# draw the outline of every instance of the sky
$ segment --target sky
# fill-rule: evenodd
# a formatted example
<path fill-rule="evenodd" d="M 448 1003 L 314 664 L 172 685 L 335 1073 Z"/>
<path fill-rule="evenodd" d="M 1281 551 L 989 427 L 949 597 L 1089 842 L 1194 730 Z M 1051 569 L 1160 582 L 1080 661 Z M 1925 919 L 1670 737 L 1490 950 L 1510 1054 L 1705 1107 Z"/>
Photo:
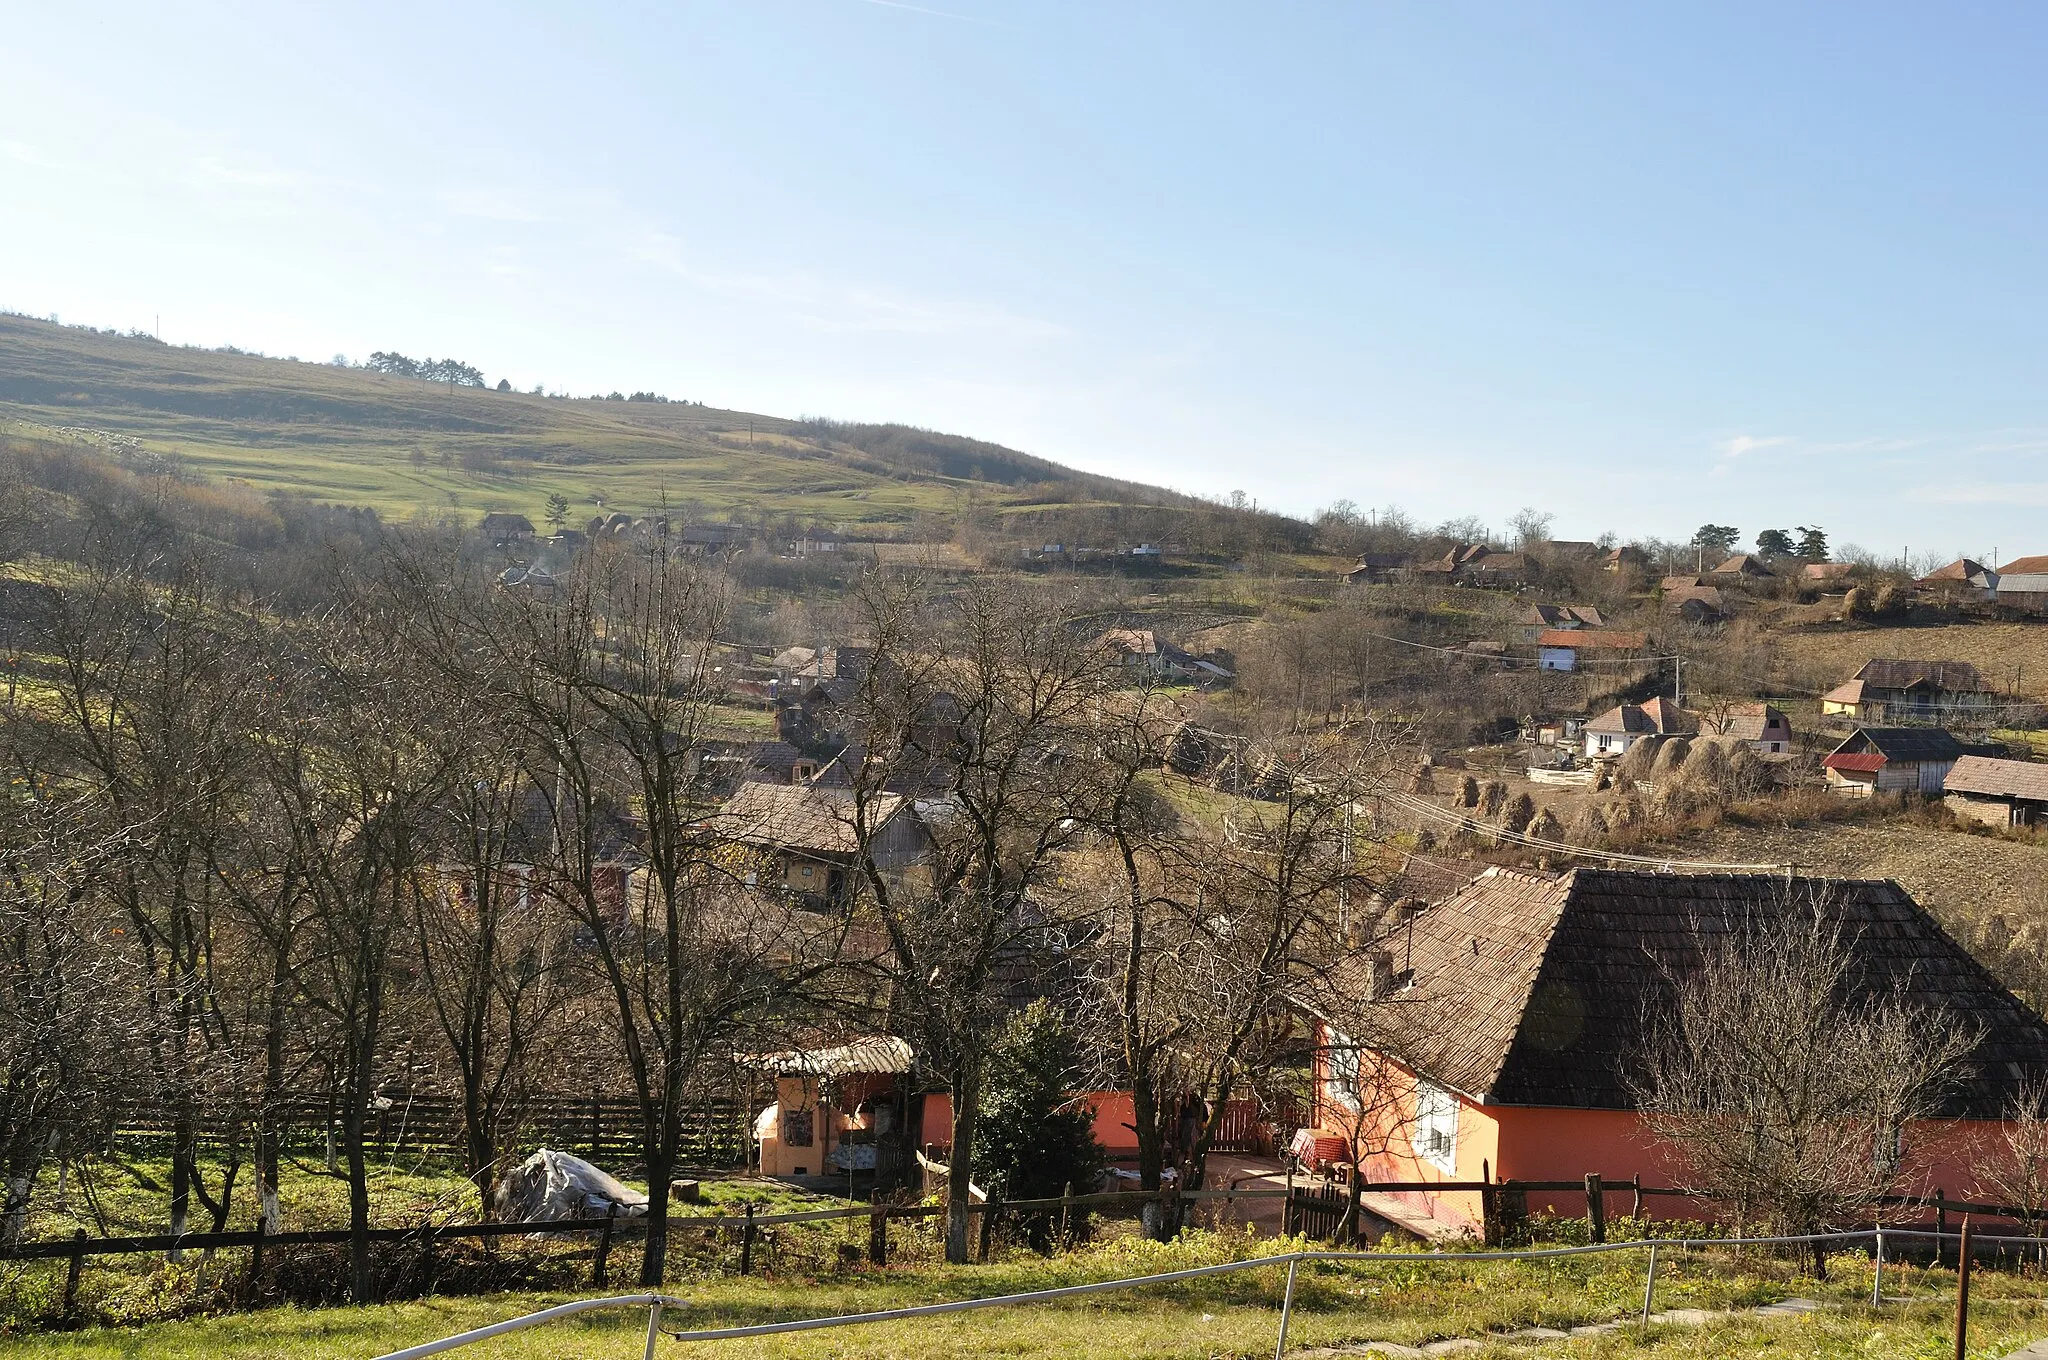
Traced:
<path fill-rule="evenodd" d="M 1304 514 L 1341 499 L 1434 522 L 1472 514 L 1499 529 L 1524 505 L 1551 513 L 1558 537 L 1687 537 L 1704 520 L 1756 531 L 1811 523 L 1882 556 L 2048 552 L 2047 9 L 2036 5 L 1025 3 L 1002 0 L 675 0 L 654 4 L 9 5 L 0 112 L 0 308 L 309 358 L 380 350 L 459 358 L 518 385 L 587 393 L 642 389 L 770 414 L 894 420 L 987 438 L 1089 469 Z"/>

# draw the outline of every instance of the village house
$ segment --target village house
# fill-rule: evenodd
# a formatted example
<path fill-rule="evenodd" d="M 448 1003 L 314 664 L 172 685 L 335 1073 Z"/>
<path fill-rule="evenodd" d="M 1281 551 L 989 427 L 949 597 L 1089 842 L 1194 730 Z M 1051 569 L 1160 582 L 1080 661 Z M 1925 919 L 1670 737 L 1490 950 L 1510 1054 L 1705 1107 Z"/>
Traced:
<path fill-rule="evenodd" d="M 2015 559 L 1998 569 L 1995 590 L 1996 601 L 2001 607 L 2019 610 L 2027 613 L 2048 615 L 2048 556 L 2029 556 Z"/>
<path fill-rule="evenodd" d="M 1711 575 L 1724 578 L 1755 580 L 1773 578 L 1775 574 L 1767 562 L 1753 554 L 1738 554 L 1726 560 L 1712 570 Z"/>
<path fill-rule="evenodd" d="M 1568 605 L 1530 604 L 1519 620 L 1524 628 L 1524 641 L 1533 643 L 1543 631 L 1553 630 L 1603 629 L 1606 623 L 1599 610 L 1591 605 Z"/>
<path fill-rule="evenodd" d="M 1626 570 L 1646 570 L 1650 564 L 1650 559 L 1644 551 L 1630 544 L 1611 549 L 1602 559 L 1602 569 L 1610 573 L 1620 573 Z"/>
<path fill-rule="evenodd" d="M 848 540 L 834 531 L 815 530 L 796 537 L 790 544 L 790 550 L 793 555 L 799 557 L 841 552 L 846 549 Z"/>
<path fill-rule="evenodd" d="M 878 870 L 886 874 L 903 874 L 928 861 L 933 843 L 930 832 L 911 799 L 892 793 L 873 794 L 863 810 L 848 789 L 813 785 L 746 782 L 719 809 L 707 824 L 743 852 L 738 870 L 749 886 L 780 887 L 811 907 L 825 907 L 842 901 L 850 888 L 862 845 L 856 818 L 864 817 L 868 830 L 867 848 Z"/>
<path fill-rule="evenodd" d="M 1812 562 L 1803 564 L 1799 571 L 1799 579 L 1806 584 L 1825 587 L 1846 584 L 1853 573 L 1853 564 L 1837 562 Z"/>
<path fill-rule="evenodd" d="M 1341 580 L 1346 584 L 1362 585 L 1383 584 L 1399 579 L 1406 574 L 1412 563 L 1412 558 L 1408 553 L 1361 553 L 1356 565 L 1342 575 Z"/>
<path fill-rule="evenodd" d="M 1199 673 L 1194 658 L 1182 649 L 1163 639 L 1151 629 L 1110 629 L 1096 638 L 1093 645 L 1111 653 L 1118 665 L 1130 674 L 1165 679 L 1185 678 Z"/>
<path fill-rule="evenodd" d="M 523 515 L 500 512 L 493 512 L 483 516 L 479 526 L 480 535 L 495 546 L 506 546 L 533 541 L 535 535 L 535 529 L 531 521 Z"/>
<path fill-rule="evenodd" d="M 1791 753 L 1793 733 L 1788 716 L 1767 702 L 1732 704 L 1701 719 L 1702 734 L 1745 743 L 1760 754 L 1781 755 Z"/>
<path fill-rule="evenodd" d="M 1411 573 L 1415 579 L 1431 584 L 1494 588 L 1512 588 L 1523 584 L 1527 575 L 1527 560 L 1524 554 L 1499 550 L 1484 544 L 1455 544 L 1443 557 L 1417 565 Z"/>
<path fill-rule="evenodd" d="M 1726 598 L 1719 587 L 1691 584 L 1667 587 L 1660 592 L 1662 606 L 1666 612 L 1673 613 L 1686 623 L 1701 625 L 1716 623 L 1726 618 L 1730 612 Z"/>
<path fill-rule="evenodd" d="M 1878 793 L 1919 793 L 1931 796 L 1942 792 L 1945 777 L 1964 752 L 1963 744 L 1946 730 L 1935 728 L 1870 727 L 1858 729 L 1823 759 L 1827 783 L 1832 791 L 1849 797 L 1868 797 Z"/>
<path fill-rule="evenodd" d="M 1350 1145 L 1366 1182 L 1579 1180 L 1596 1171 L 1610 1184 L 1639 1175 L 1645 1184 L 1669 1185 L 1678 1169 L 1647 1129 L 1630 1082 L 1650 1024 L 1670 1013 L 1671 988 L 1699 959 L 1695 940 L 1784 912 L 1788 903 L 1810 903 L 1839 924 L 1852 955 L 1850 974 L 1872 990 L 1962 1017 L 1982 1035 L 1965 1074 L 1945 1092 L 1937 1121 L 1898 1130 L 1906 1155 L 1905 1188 L 1957 1197 L 1975 1188 L 1974 1163 L 2000 1134 L 2017 1095 L 2048 1079 L 2048 1026 L 1954 942 L 1908 894 L 1890 881 L 1577 869 L 1559 875 L 1492 867 L 1442 902 L 1410 915 L 1397 944 L 1361 961 L 1345 979 L 1351 1004 L 1323 1009 L 1362 1015 L 1381 1047 L 1364 1049 L 1324 1016 L 1315 1018 L 1309 1144 Z M 1367 1207 L 1434 1237 L 1483 1232 L 1482 1197 L 1476 1190 L 1368 1193 Z M 1653 1207 L 1673 1217 L 1728 1213 L 1728 1209 L 1661 1199 Z M 1580 1212 L 1580 1204 L 1557 1194 L 1559 1212 Z"/>
<path fill-rule="evenodd" d="M 1822 716 L 1843 716 L 1857 722 L 1892 723 L 1920 721 L 1933 722 L 1963 719 L 1995 707 L 1999 696 L 1971 663 L 1956 661 L 1918 661 L 1875 658 L 1866 663 L 1852 679 L 1821 697 Z"/>
<path fill-rule="evenodd" d="M 1990 603 L 1996 599 L 1999 581 L 1998 573 L 1973 559 L 1961 558 L 1915 581 L 1915 585 L 1923 595 L 1942 603 Z"/>
<path fill-rule="evenodd" d="M 1944 778 L 1945 805 L 1957 815 L 1992 827 L 2017 828 L 2048 825 L 2048 765 L 1967 754 L 1960 756 Z"/>
<path fill-rule="evenodd" d="M 1587 756 L 1593 758 L 1619 758 L 1639 742 L 1698 733 L 1700 726 L 1698 717 L 1670 700 L 1657 696 L 1641 704 L 1623 703 L 1587 722 L 1582 730 Z"/>
<path fill-rule="evenodd" d="M 744 1065 L 773 1078 L 776 1099 L 754 1117 L 755 1165 L 762 1176 L 784 1177 L 872 1172 L 901 1105 L 897 1086 L 912 1073 L 915 1053 L 908 1041 L 892 1036 L 860 1036 L 840 1045 L 759 1055 L 742 1061 Z"/>
<path fill-rule="evenodd" d="M 1539 670 L 1570 672 L 1577 669 L 1582 655 L 1593 654 L 1603 658 L 1619 658 L 1642 652 L 1648 645 L 1647 636 L 1640 632 L 1609 631 L 1588 628 L 1546 629 L 1536 636 Z"/>

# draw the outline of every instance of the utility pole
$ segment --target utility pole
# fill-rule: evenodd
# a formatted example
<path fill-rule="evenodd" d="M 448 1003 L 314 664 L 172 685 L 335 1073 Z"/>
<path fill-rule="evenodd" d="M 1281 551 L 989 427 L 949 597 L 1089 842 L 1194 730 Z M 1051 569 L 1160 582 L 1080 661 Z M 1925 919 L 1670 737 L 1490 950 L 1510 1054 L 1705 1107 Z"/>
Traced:
<path fill-rule="evenodd" d="M 1683 662 L 1682 656 L 1674 654 L 1674 705 L 1683 708 L 1682 668 Z"/>

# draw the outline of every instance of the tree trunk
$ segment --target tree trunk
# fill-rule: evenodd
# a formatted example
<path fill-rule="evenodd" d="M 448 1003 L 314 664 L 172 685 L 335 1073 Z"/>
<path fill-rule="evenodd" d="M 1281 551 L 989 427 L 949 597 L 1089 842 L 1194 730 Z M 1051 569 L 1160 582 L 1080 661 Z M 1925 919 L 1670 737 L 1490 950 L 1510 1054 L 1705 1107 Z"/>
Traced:
<path fill-rule="evenodd" d="M 947 1221 L 945 1244 L 946 1259 L 949 1264 L 966 1264 L 970 1259 L 970 1205 L 971 1165 L 980 1091 L 979 1060 L 967 1060 L 960 1065 L 952 1084 L 952 1140 L 948 1178 Z"/>
<path fill-rule="evenodd" d="M 373 1301 L 374 1285 L 370 1255 L 370 1211 L 365 1144 L 367 1099 L 364 1091 L 348 1091 L 342 1118 L 347 1168 L 349 1210 L 350 1302 L 361 1307 Z"/>
<path fill-rule="evenodd" d="M 1133 1121 L 1137 1147 L 1140 1188 L 1148 1192 L 1157 1192 L 1161 1187 L 1163 1170 L 1165 1165 L 1164 1142 L 1158 1122 L 1158 1100 L 1149 1075 L 1134 1072 L 1132 1085 Z"/>

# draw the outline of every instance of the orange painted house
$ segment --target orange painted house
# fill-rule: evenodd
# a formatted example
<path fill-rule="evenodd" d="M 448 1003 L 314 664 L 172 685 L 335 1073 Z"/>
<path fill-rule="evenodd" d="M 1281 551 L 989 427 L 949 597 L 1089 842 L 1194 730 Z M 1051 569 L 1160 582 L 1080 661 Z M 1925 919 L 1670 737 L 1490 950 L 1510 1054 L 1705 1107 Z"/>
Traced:
<path fill-rule="evenodd" d="M 1633 1107 L 1627 1071 L 1641 1047 L 1643 1019 L 1698 956 L 1697 940 L 1795 900 L 1815 900 L 1840 920 L 1857 974 L 1918 1003 L 1942 1006 L 1983 1035 L 1945 1101 L 1941 1119 L 1905 1129 L 1906 1171 L 1897 1190 L 1967 1199 L 1979 1194 L 1972 1171 L 2023 1083 L 2048 1077 L 2048 1028 L 1893 882 L 1578 869 L 1557 875 L 1495 868 L 1406 921 L 1380 956 L 1354 974 L 1357 1005 L 1341 1011 L 1380 1038 L 1381 1048 L 1360 1047 L 1328 1018 L 1317 1020 L 1311 1132 L 1354 1148 L 1364 1181 L 1577 1181 L 1596 1171 L 1610 1184 L 1640 1175 L 1644 1185 L 1673 1185 L 1672 1152 L 1653 1141 Z M 1389 1202 L 1439 1233 L 1480 1232 L 1478 1191 L 1405 1192 Z M 1675 1198 L 1654 1198 L 1644 1208 L 1655 1216 L 1711 1219 L 1728 1211 Z M 1582 1215 L 1585 1194 L 1532 1192 L 1528 1209 Z M 1608 1211 L 1628 1212 L 1625 1191 Z"/>

